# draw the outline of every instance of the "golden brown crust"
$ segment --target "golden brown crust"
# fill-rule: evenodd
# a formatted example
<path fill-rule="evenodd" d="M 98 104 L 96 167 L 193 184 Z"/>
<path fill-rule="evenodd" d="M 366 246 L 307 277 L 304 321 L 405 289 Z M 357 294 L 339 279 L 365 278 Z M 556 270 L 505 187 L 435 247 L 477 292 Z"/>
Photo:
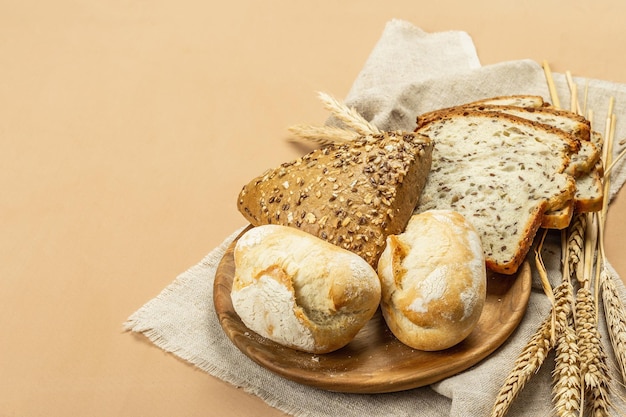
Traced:
<path fill-rule="evenodd" d="M 519 268 L 522 264 L 532 245 L 535 236 L 542 224 L 545 210 L 545 204 L 536 205 L 536 211 L 530 216 L 531 220 L 525 227 L 524 232 L 521 233 L 522 238 L 515 254 L 510 260 L 510 261 L 504 264 L 498 263 L 491 258 L 487 257 L 486 260 L 486 264 L 487 268 L 494 272 L 508 275 L 516 273 Z"/>
<path fill-rule="evenodd" d="M 416 349 L 431 351 L 449 348 L 464 339 L 474 328 L 481 314 L 486 294 L 486 278 L 485 261 L 479 237 L 472 225 L 458 212 L 447 210 L 436 210 L 414 215 L 403 234 L 388 236 L 388 244 L 379 261 L 378 270 L 382 288 L 381 311 L 390 330 L 402 342 Z"/>
<path fill-rule="evenodd" d="M 297 228 L 360 255 L 371 265 L 375 265 L 383 249 L 387 235 L 401 232 L 411 216 L 430 170 L 433 145 L 429 138 L 413 133 L 400 133 L 390 132 L 361 138 L 353 142 L 340 144 L 331 144 L 269 171 L 244 186 L 238 197 L 238 209 L 253 225 L 280 224 Z"/>
<path fill-rule="evenodd" d="M 512 95 L 498 96 L 486 98 L 468 103 L 468 105 L 483 104 L 494 104 L 499 105 L 506 104 L 517 105 L 521 107 L 528 108 L 538 108 L 546 106 L 550 104 L 544 101 L 543 97 L 536 95 L 525 95 L 521 94 L 519 95 Z"/>
<path fill-rule="evenodd" d="M 249 329 L 282 345 L 306 352 L 325 353 L 344 347 L 371 318 L 379 306 L 381 294 L 379 279 L 374 269 L 359 256 L 294 228 L 277 225 L 265 225 L 249 229 L 238 241 L 234 249 L 235 273 L 231 294 L 231 298 L 236 312 Z"/>
<path fill-rule="evenodd" d="M 549 133 L 558 135 L 562 137 L 563 143 L 567 145 L 567 148 L 570 154 L 576 153 L 580 148 L 580 141 L 572 135 L 556 127 L 536 122 L 517 116 L 496 111 L 480 110 L 473 109 L 470 107 L 459 106 L 459 107 L 433 112 L 433 115 L 423 115 L 418 117 L 416 132 L 431 123 L 443 118 L 449 118 L 463 116 L 477 116 L 489 118 L 493 120 L 501 120 L 520 124 L 531 127 L 540 131 L 542 130 Z M 564 170 L 569 163 L 569 159 L 563 168 Z"/>

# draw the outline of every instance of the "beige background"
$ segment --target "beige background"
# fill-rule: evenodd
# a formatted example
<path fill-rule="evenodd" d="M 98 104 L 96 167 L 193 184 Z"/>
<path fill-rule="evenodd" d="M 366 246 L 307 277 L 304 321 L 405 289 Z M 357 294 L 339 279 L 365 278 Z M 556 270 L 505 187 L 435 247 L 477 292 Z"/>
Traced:
<path fill-rule="evenodd" d="M 427 31 L 465 30 L 472 36 L 483 64 L 525 58 L 548 60 L 555 71 L 625 83 L 626 5 L 623 1 L 511 1 L 491 2 L 341 1 L 148 1 L 19 1 L 0 0 L 0 335 L 0 416 L 282 416 L 258 399 L 201 372 L 150 344 L 144 337 L 122 332 L 123 320 L 201 258 L 244 222 L 234 206 L 241 185 L 267 168 L 294 157 L 302 151 L 286 142 L 286 127 L 298 123 L 321 123 L 327 118 L 314 93 L 321 90 L 343 98 L 390 18 L 406 19 Z M 610 211 L 607 241 L 609 257 L 621 276 L 626 278 L 625 237 L 626 196 L 621 195 Z"/>

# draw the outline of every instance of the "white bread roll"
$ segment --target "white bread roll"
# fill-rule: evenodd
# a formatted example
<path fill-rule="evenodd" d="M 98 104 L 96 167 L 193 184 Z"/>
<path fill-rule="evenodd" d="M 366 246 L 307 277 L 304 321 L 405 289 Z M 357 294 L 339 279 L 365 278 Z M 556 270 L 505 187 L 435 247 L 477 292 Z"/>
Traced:
<path fill-rule="evenodd" d="M 246 326 L 258 334 L 284 346 L 311 353 L 325 353 L 339 349 L 350 342 L 376 311 L 380 303 L 381 291 L 380 282 L 375 271 L 362 257 L 300 230 L 282 225 L 264 225 L 252 228 L 239 239 L 234 250 L 235 274 L 231 294 L 234 309 Z"/>
<path fill-rule="evenodd" d="M 413 215 L 404 233 L 387 237 L 387 245 L 379 261 L 378 272 L 382 285 L 381 307 L 386 323 L 394 335 L 403 343 L 418 350 L 430 351 L 446 349 L 457 344 L 467 337 L 475 327 L 482 312 L 486 295 L 486 271 L 484 254 L 479 236 L 470 223 L 459 213 L 447 210 L 435 210 Z"/>

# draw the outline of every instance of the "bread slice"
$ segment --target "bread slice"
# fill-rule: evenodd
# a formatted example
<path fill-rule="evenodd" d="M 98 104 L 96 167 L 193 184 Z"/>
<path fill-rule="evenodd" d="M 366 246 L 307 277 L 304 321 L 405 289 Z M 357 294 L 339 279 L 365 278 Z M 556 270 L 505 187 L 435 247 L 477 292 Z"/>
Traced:
<path fill-rule="evenodd" d="M 595 211 L 595 207 L 602 206 L 602 186 L 597 187 L 596 178 L 598 182 L 597 164 L 601 156 L 601 147 L 598 143 L 597 134 L 592 134 L 590 121 L 582 116 L 573 112 L 548 106 L 537 108 L 526 108 L 504 105 L 479 105 L 470 107 L 485 111 L 499 111 L 551 126 L 562 130 L 576 137 L 580 142 L 580 149 L 570 156 L 570 162 L 565 171 L 576 179 L 576 189 L 575 200 L 558 209 L 546 213 L 541 227 L 553 229 L 563 229 L 568 226 L 575 212 Z"/>
<path fill-rule="evenodd" d="M 585 175 L 576 179 L 577 184 L 577 188 L 575 196 L 575 210 L 577 213 L 596 212 L 602 209 L 604 197 L 604 192 L 602 182 L 602 170 L 600 166 Z M 597 164 L 601 166 L 601 163 Z"/>
<path fill-rule="evenodd" d="M 468 217 L 480 234 L 488 268 L 498 273 L 509 274 L 515 273 L 525 257 L 546 211 L 563 207 L 574 198 L 575 180 L 564 172 L 569 163 L 569 155 L 577 150 L 577 141 L 563 131 L 507 114 L 485 111 L 453 110 L 438 118 L 421 125 L 416 131 L 431 138 L 435 143 L 431 171 L 416 209 L 417 213 L 435 209 L 452 209 Z"/>
<path fill-rule="evenodd" d="M 572 112 L 551 107 L 544 106 L 539 108 L 529 107 L 523 107 L 514 105 L 469 103 L 458 106 L 438 110 L 418 116 L 418 124 L 425 123 L 428 119 L 441 117 L 440 115 L 452 110 L 465 109 L 502 112 L 558 128 L 576 136 L 580 140 L 589 142 L 591 129 L 589 121 L 582 116 Z"/>
<path fill-rule="evenodd" d="M 412 214 L 430 170 L 433 145 L 431 139 L 415 133 L 389 132 L 364 136 L 351 142 L 329 144 L 293 161 L 270 170 L 244 186 L 238 197 L 238 209 L 252 225 L 279 224 L 300 229 L 359 255 L 375 268 L 388 235 L 400 233 L 405 227 Z"/>
<path fill-rule="evenodd" d="M 589 121 L 581 115 L 569 111 L 547 106 L 543 106 L 538 108 L 503 105 L 495 105 L 481 105 L 471 106 L 480 110 L 489 111 L 500 111 L 540 123 L 546 124 L 565 131 L 576 136 L 580 141 L 588 141 L 590 137 L 591 126 Z"/>
<path fill-rule="evenodd" d="M 474 104 L 470 103 L 459 106 L 434 111 L 419 116 L 417 122 L 418 127 L 432 119 L 437 119 L 447 112 L 461 109 L 483 111 L 500 112 L 512 115 L 559 129 L 571 135 L 580 142 L 578 151 L 572 154 L 570 162 L 567 168 L 567 172 L 575 176 L 582 175 L 592 170 L 600 157 L 600 149 L 590 140 L 591 132 L 590 122 L 582 116 L 573 112 L 545 106 L 538 108 L 528 108 L 510 105 L 492 104 Z"/>
<path fill-rule="evenodd" d="M 559 209 L 551 210 L 545 213 L 542 220 L 541 227 L 547 229 L 553 229 L 562 230 L 566 228 L 570 225 L 572 219 L 575 212 L 575 207 L 574 200 Z"/>
<path fill-rule="evenodd" d="M 557 229 L 561 230 L 569 226 L 572 218 L 575 213 L 581 213 L 596 212 L 602 209 L 604 197 L 604 192 L 602 184 L 602 179 L 601 168 L 596 168 L 590 172 L 576 178 L 576 191 L 574 200 L 563 207 L 559 209 L 549 211 L 545 213 L 542 223 L 542 227 L 550 229 Z"/>
<path fill-rule="evenodd" d="M 574 136 L 581 143 L 578 151 L 570 155 L 570 162 L 565 172 L 575 177 L 580 192 L 576 192 L 575 201 L 568 202 L 563 206 L 546 213 L 542 221 L 542 227 L 553 229 L 562 229 L 568 226 L 574 213 L 580 210 L 592 211 L 601 204 L 602 197 L 601 188 L 595 187 L 593 178 L 597 177 L 597 173 L 592 173 L 596 168 L 600 155 L 601 144 L 598 143 L 597 133 L 591 131 L 590 122 L 582 116 L 570 111 L 558 109 L 545 104 L 541 105 L 542 100 L 532 100 L 535 96 L 504 96 L 431 112 L 418 117 L 418 124 L 427 123 L 429 119 L 435 119 L 452 110 L 467 109 L 483 111 L 494 111 L 509 114 L 539 123 L 554 127 Z M 513 102 L 527 106 L 509 105 Z"/>
<path fill-rule="evenodd" d="M 552 229 L 557 229 L 561 230 L 568 227 L 572 218 L 575 213 L 595 212 L 601 210 L 603 204 L 604 192 L 602 184 L 603 168 L 600 155 L 603 139 L 601 134 L 595 131 L 591 131 L 589 143 L 594 147 L 593 155 L 583 163 L 586 165 L 595 160 L 594 167 L 586 173 L 584 169 L 572 169 L 577 166 L 575 162 L 571 162 L 566 172 L 574 176 L 576 183 L 575 200 L 558 209 L 549 211 L 545 214 L 541 227 Z M 581 159 L 586 158 L 583 155 L 584 151 L 580 150 L 577 154 L 572 155 L 572 160 Z"/>

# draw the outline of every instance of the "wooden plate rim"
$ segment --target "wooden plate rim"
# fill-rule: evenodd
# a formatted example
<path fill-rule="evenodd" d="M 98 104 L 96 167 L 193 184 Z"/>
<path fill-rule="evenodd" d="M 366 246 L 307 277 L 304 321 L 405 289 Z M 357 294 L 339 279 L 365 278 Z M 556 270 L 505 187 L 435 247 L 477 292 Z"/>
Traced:
<path fill-rule="evenodd" d="M 367 355 L 383 355 L 389 344 L 397 344 L 396 348 L 402 350 L 402 358 L 383 358 L 400 367 L 407 363 L 409 367 L 391 372 L 389 367 L 369 368 L 366 363 L 350 370 L 350 364 L 360 358 L 351 355 L 350 344 L 340 350 L 322 355 L 315 355 L 287 348 L 260 336 L 245 327 L 233 308 L 230 293 L 234 272 L 233 251 L 238 238 L 253 226 L 248 226 L 228 247 L 216 270 L 213 298 L 215 310 L 222 328 L 229 339 L 239 350 L 256 363 L 278 375 L 295 382 L 331 391 L 350 393 L 382 393 L 402 391 L 431 384 L 468 369 L 493 353 L 515 330 L 523 318 L 531 292 L 532 276 L 528 262 L 524 263 L 515 275 L 509 276 L 492 274 L 488 277 L 487 298 L 484 311 L 474 332 L 458 345 L 446 350 L 435 352 L 424 352 L 415 350 L 403 345 L 389 332 L 379 311 L 367 326 L 383 326 L 393 340 L 385 346 L 373 346 Z M 495 333 L 481 333 L 483 321 L 496 318 Z M 345 360 L 346 370 L 340 370 L 333 366 L 326 368 L 324 363 L 337 363 L 337 358 Z M 486 311 L 495 310 L 494 317 L 484 317 Z M 414 362 L 421 366 L 410 366 Z M 290 366 L 295 361 L 298 366 Z"/>

